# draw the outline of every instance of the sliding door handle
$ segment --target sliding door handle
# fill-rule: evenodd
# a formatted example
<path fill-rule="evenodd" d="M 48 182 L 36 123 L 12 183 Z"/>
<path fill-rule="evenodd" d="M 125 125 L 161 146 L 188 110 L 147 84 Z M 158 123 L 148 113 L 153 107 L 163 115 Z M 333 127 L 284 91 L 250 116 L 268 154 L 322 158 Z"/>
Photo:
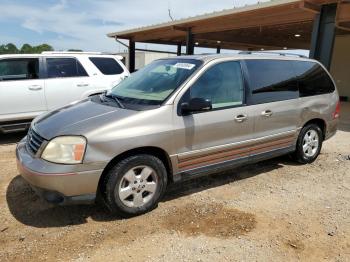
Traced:
<path fill-rule="evenodd" d="M 248 119 L 247 115 L 239 114 L 241 115 L 237 115 L 234 119 L 235 121 L 239 123 L 243 122 Z"/>
<path fill-rule="evenodd" d="M 273 115 L 271 114 L 273 114 L 271 110 L 266 110 L 262 112 L 261 115 L 265 117 L 269 117 Z"/>

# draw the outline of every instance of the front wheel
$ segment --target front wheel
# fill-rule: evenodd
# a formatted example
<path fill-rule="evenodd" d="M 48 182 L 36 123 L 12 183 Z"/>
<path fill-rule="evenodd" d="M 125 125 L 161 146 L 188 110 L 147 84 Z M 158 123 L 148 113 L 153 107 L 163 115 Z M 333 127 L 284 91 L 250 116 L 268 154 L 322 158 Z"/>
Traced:
<path fill-rule="evenodd" d="M 302 128 L 297 141 L 296 150 L 294 154 L 295 160 L 303 164 L 312 163 L 318 156 L 320 152 L 322 147 L 323 139 L 322 131 L 318 125 L 314 124 L 309 124 Z"/>
<path fill-rule="evenodd" d="M 161 160 L 154 156 L 148 155 L 135 155 L 125 159 L 116 164 L 109 172 L 107 176 L 106 183 L 105 201 L 108 207 L 113 213 L 117 213 L 125 217 L 139 215 L 147 212 L 156 207 L 160 199 L 163 195 L 165 191 L 167 183 L 167 174 L 166 169 Z"/>

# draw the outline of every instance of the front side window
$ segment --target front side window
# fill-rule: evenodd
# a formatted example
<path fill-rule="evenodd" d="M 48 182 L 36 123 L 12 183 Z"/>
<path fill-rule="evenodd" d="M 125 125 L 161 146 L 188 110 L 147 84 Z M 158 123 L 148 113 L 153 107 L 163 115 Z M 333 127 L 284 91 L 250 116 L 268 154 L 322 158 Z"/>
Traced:
<path fill-rule="evenodd" d="M 331 79 L 324 69 L 318 64 L 314 62 L 304 61 L 297 61 L 293 63 L 297 76 L 299 85 L 300 95 L 302 97 L 317 95 L 330 93 L 334 92 L 335 88 L 333 83 Z"/>
<path fill-rule="evenodd" d="M 253 60 L 245 60 L 248 76 L 248 81 L 251 93 L 250 104 L 257 104 L 266 103 L 291 99 L 295 99 L 299 97 L 298 85 L 296 80 L 296 76 L 294 71 L 292 61 L 276 60 L 253 59 Z"/>
<path fill-rule="evenodd" d="M 190 91 L 190 98 L 201 98 L 206 99 L 211 101 L 213 109 L 223 108 L 241 105 L 243 104 L 244 88 L 242 76 L 240 63 L 237 61 L 230 61 L 217 64 L 211 67 L 200 76 L 195 83 L 191 86 Z"/>
<path fill-rule="evenodd" d="M 89 57 L 89 59 L 99 70 L 102 74 L 107 75 L 115 75 L 123 73 L 124 71 L 123 69 L 119 64 L 114 58 L 102 57 Z"/>
<path fill-rule="evenodd" d="M 175 90 L 199 68 L 203 61 L 192 59 L 172 59 L 156 60 L 143 68 L 132 74 L 112 89 L 108 95 L 116 96 L 126 107 L 131 104 L 144 105 L 161 105 Z"/>
<path fill-rule="evenodd" d="M 0 60 L 0 81 L 22 80 L 33 79 L 38 79 L 39 77 L 39 59 L 35 58 L 23 58 L 19 59 L 15 58 L 17 59 L 8 59 Z"/>
<path fill-rule="evenodd" d="M 48 58 L 46 59 L 47 65 L 47 70 L 48 78 L 56 78 L 75 77 L 88 76 L 88 75 L 83 67 L 77 59 L 73 58 Z"/>

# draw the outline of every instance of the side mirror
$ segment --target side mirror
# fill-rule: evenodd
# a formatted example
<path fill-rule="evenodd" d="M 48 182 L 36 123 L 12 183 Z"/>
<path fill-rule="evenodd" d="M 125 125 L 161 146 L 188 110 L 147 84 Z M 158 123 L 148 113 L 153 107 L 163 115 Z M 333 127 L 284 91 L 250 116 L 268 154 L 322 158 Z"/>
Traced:
<path fill-rule="evenodd" d="M 212 104 L 210 100 L 201 98 L 193 98 L 188 102 L 182 103 L 181 106 L 181 111 L 182 115 L 187 115 L 193 112 L 199 112 L 208 111 L 212 109 Z"/>

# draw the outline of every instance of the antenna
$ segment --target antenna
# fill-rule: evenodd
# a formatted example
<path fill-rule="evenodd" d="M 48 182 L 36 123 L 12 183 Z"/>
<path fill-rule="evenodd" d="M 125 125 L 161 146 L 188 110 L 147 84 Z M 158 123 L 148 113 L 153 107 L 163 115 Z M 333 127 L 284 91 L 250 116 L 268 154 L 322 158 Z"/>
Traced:
<path fill-rule="evenodd" d="M 174 20 L 171 14 L 171 6 L 169 1 L 168 3 L 168 14 L 171 20 L 174 21 Z"/>

